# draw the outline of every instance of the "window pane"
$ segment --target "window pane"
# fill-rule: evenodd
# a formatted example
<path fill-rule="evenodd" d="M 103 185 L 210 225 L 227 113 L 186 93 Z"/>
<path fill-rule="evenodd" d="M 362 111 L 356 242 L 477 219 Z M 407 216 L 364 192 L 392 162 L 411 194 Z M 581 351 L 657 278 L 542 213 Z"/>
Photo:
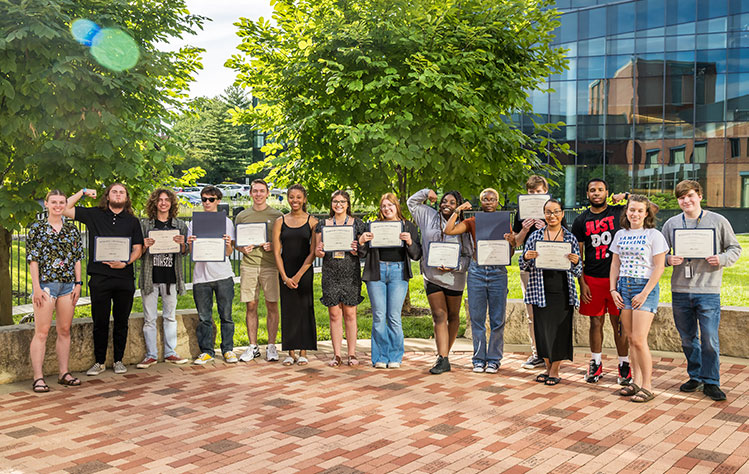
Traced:
<path fill-rule="evenodd" d="M 697 69 L 695 88 L 696 102 L 696 120 L 699 122 L 722 122 L 724 118 L 725 82 L 725 75 L 716 73 L 711 67 L 698 64 Z"/>
<path fill-rule="evenodd" d="M 697 7 L 698 15 L 698 19 L 703 20 L 701 19 L 713 18 L 721 16 L 725 16 L 728 14 L 727 7 L 728 2 L 724 0 L 720 1 L 712 0 L 698 0 Z"/>
<path fill-rule="evenodd" d="M 666 51 L 693 51 L 695 47 L 695 39 L 694 35 L 683 35 L 679 36 L 670 36 L 666 37 Z"/>
<path fill-rule="evenodd" d="M 726 119 L 729 121 L 749 121 L 749 74 L 729 74 L 727 77 L 727 87 L 726 91 L 727 97 L 727 115 Z"/>
<path fill-rule="evenodd" d="M 578 165 L 603 165 L 603 141 L 585 141 L 581 136 L 578 142 L 577 153 L 578 153 L 577 160 Z"/>
<path fill-rule="evenodd" d="M 576 12 L 564 14 L 560 18 L 561 24 L 554 32 L 554 33 L 558 39 L 559 43 L 565 43 L 577 40 L 578 30 L 578 13 Z"/>
<path fill-rule="evenodd" d="M 697 49 L 712 49 L 727 48 L 727 33 L 712 33 L 710 34 L 697 34 Z"/>
<path fill-rule="evenodd" d="M 630 54 L 634 53 L 634 47 L 635 43 L 634 39 L 619 39 L 615 40 L 609 39 L 607 43 L 607 54 Z"/>
<path fill-rule="evenodd" d="M 594 9 L 586 10 L 579 12 L 578 22 L 579 26 L 579 40 L 604 36 L 606 33 L 606 8 L 596 8 Z"/>
<path fill-rule="evenodd" d="M 670 36 L 675 35 L 683 35 L 694 34 L 696 30 L 696 22 L 687 22 L 689 23 L 684 23 L 670 26 L 666 27 L 666 35 Z"/>
<path fill-rule="evenodd" d="M 733 48 L 745 48 L 749 47 L 749 33 L 745 31 L 736 31 L 728 34 L 728 47 Z"/>
<path fill-rule="evenodd" d="M 646 55 L 639 55 L 636 59 L 636 76 L 641 77 L 652 77 L 663 76 L 664 72 L 663 52 L 662 54 L 645 56 Z"/>
<path fill-rule="evenodd" d="M 678 147 L 673 147 L 669 149 L 670 153 L 669 164 L 672 165 L 677 164 L 681 164 L 685 163 L 686 146 L 680 146 Z"/>
<path fill-rule="evenodd" d="M 599 79 L 604 77 L 605 73 L 604 65 L 605 61 L 604 56 L 600 56 L 596 57 L 583 57 L 578 59 L 578 79 Z"/>
<path fill-rule="evenodd" d="M 529 92 L 528 100 L 532 107 L 533 113 L 539 115 L 544 116 L 544 122 L 546 121 L 545 117 L 548 112 L 549 108 L 548 106 L 549 94 L 542 91 L 537 90 L 533 90 Z"/>
<path fill-rule="evenodd" d="M 643 77 L 635 79 L 635 100 L 637 119 L 637 123 L 661 123 L 663 115 L 663 77 Z"/>
<path fill-rule="evenodd" d="M 738 13 L 749 13 L 749 0 L 729 0 L 729 13 L 733 14 Z"/>
<path fill-rule="evenodd" d="M 726 72 L 727 51 L 723 48 L 718 50 L 701 50 L 697 51 L 697 62 L 699 67 L 705 67 L 718 73 L 722 73 Z"/>
<path fill-rule="evenodd" d="M 727 72 L 749 72 L 749 48 L 743 48 L 739 49 L 727 49 Z"/>
<path fill-rule="evenodd" d="M 695 138 L 699 139 L 702 138 L 707 138 L 722 137 L 725 132 L 725 126 L 724 122 L 709 122 L 707 123 L 696 123 L 695 128 Z"/>
<path fill-rule="evenodd" d="M 550 94 L 550 103 L 549 108 L 551 122 L 563 121 L 567 123 L 575 124 L 576 120 L 576 81 L 564 81 L 562 82 L 552 82 L 550 87 L 556 91 Z"/>
<path fill-rule="evenodd" d="M 636 26 L 638 30 L 648 29 L 662 26 L 664 25 L 665 9 L 664 0 L 641 0 L 636 3 Z"/>
<path fill-rule="evenodd" d="M 601 38 L 597 38 L 578 42 L 578 56 L 596 56 L 603 55 L 606 53 L 605 49 L 606 41 L 604 37 L 599 37 Z"/>
<path fill-rule="evenodd" d="M 731 31 L 742 30 L 746 30 L 749 23 L 749 13 L 740 14 L 732 15 L 728 18 L 728 30 Z"/>
<path fill-rule="evenodd" d="M 633 82 L 632 78 L 607 79 L 607 116 L 622 116 L 626 118 L 628 123 L 632 113 L 633 89 Z"/>
<path fill-rule="evenodd" d="M 579 126 L 577 131 L 578 135 L 578 153 L 581 145 L 584 141 L 590 142 L 594 141 L 599 142 L 598 149 L 599 159 L 602 152 L 602 142 L 604 137 L 604 133 L 603 126 L 589 126 Z M 580 158 L 578 158 L 578 163 L 581 163 Z"/>
<path fill-rule="evenodd" d="M 578 124 L 583 125 L 603 124 L 603 112 L 605 92 L 605 82 L 602 80 L 594 81 L 577 81 L 577 104 Z"/>
<path fill-rule="evenodd" d="M 633 73 L 633 64 L 631 55 L 621 55 L 619 56 L 608 56 L 606 59 L 606 78 L 632 77 Z"/>
<path fill-rule="evenodd" d="M 694 22 L 696 18 L 696 4 L 695 0 L 667 0 L 667 13 L 666 18 L 667 24 L 672 25 L 690 22 Z"/>
<path fill-rule="evenodd" d="M 635 14 L 634 3 L 630 2 L 622 5 L 614 5 L 607 7 L 607 22 L 608 32 L 610 35 L 633 31 L 635 19 Z"/>
<path fill-rule="evenodd" d="M 637 38 L 635 45 L 635 49 L 637 53 L 656 53 L 664 51 L 665 46 L 664 42 L 665 38 L 661 36 L 659 37 Z"/>
<path fill-rule="evenodd" d="M 727 31 L 727 17 L 722 17 L 718 18 L 715 18 L 708 20 L 697 21 L 697 34 L 706 33 L 718 33 Z"/>

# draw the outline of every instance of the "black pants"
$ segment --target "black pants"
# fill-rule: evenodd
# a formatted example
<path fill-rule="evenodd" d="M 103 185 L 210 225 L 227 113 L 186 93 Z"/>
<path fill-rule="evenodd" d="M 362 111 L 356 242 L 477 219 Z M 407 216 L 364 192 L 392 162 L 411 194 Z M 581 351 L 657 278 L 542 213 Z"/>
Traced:
<path fill-rule="evenodd" d="M 93 327 L 94 351 L 96 362 L 105 364 L 108 342 L 110 310 L 114 320 L 113 331 L 113 351 L 114 361 L 122 361 L 127 341 L 128 327 L 128 321 L 133 302 L 135 288 L 133 279 L 125 278 L 114 278 L 107 276 L 94 274 L 90 278 L 88 283 L 90 292 Z"/>

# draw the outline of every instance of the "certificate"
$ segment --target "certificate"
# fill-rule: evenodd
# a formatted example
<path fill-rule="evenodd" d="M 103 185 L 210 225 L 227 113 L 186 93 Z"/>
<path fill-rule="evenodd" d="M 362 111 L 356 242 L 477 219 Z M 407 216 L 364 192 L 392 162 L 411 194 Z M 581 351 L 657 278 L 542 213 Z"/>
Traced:
<path fill-rule="evenodd" d="M 548 270 L 570 270 L 572 265 L 570 261 L 566 256 L 572 252 L 572 248 L 570 242 L 548 241 L 536 241 L 536 250 L 538 253 L 535 264 L 536 268 Z"/>
<path fill-rule="evenodd" d="M 131 241 L 129 237 L 103 237 L 95 236 L 94 262 L 118 261 L 125 262 L 130 260 L 131 246 Z"/>
<path fill-rule="evenodd" d="M 236 247 L 255 246 L 261 246 L 268 241 L 267 236 L 267 222 L 261 222 L 259 223 L 244 223 L 236 225 Z"/>
<path fill-rule="evenodd" d="M 227 233 L 226 215 L 220 212 L 193 212 L 192 219 L 192 234 L 200 238 L 219 238 Z"/>
<path fill-rule="evenodd" d="M 476 240 L 504 240 L 504 235 L 511 232 L 510 219 L 510 212 L 506 211 L 497 211 L 495 212 L 477 212 L 475 215 L 475 228 Z"/>
<path fill-rule="evenodd" d="M 459 264 L 460 248 L 460 244 L 456 242 L 436 242 L 429 242 L 427 264 L 428 267 L 436 267 L 457 268 Z"/>
<path fill-rule="evenodd" d="M 477 240 L 477 249 L 476 260 L 478 265 L 509 265 L 511 262 L 510 244 L 505 240 Z"/>
<path fill-rule="evenodd" d="M 223 238 L 197 238 L 192 245 L 192 260 L 195 262 L 221 262 L 225 261 L 226 255 L 225 251 L 226 245 Z"/>
<path fill-rule="evenodd" d="M 370 232 L 374 235 L 373 239 L 369 242 L 371 248 L 377 248 L 398 247 L 403 246 L 403 241 L 400 237 L 403 227 L 402 221 L 374 221 L 369 223 Z"/>
<path fill-rule="evenodd" d="M 716 254 L 715 239 L 715 228 L 709 228 L 707 229 L 674 229 L 673 247 L 675 256 L 687 258 L 703 259 Z"/>
<path fill-rule="evenodd" d="M 179 235 L 179 230 L 152 230 L 148 232 L 148 237 L 155 240 L 154 244 L 148 249 L 151 254 L 177 253 L 181 252 L 181 246 L 173 240 L 175 236 Z"/>
<path fill-rule="evenodd" d="M 354 230 L 353 226 L 322 226 L 322 236 L 323 248 L 325 252 L 336 252 L 351 251 L 354 238 Z"/>
<path fill-rule="evenodd" d="M 519 219 L 544 219 L 543 209 L 545 204 L 552 196 L 548 194 L 520 194 L 518 197 L 518 215 Z"/>

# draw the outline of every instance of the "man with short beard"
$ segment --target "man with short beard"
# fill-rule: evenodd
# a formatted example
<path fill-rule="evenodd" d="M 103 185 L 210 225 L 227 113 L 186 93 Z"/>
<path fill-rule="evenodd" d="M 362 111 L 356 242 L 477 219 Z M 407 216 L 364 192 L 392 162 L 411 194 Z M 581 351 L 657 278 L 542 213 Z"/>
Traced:
<path fill-rule="evenodd" d="M 135 289 L 133 263 L 140 257 L 144 241 L 139 220 L 134 216 L 128 191 L 122 183 L 114 183 L 107 187 L 97 207 L 74 207 L 82 196 L 96 198 L 96 191 L 85 188 L 69 197 L 64 215 L 86 224 L 88 232 L 88 249 L 95 249 L 96 237 L 123 237 L 130 238 L 130 255 L 128 261 L 111 261 L 97 262 L 90 258 L 87 265 L 92 314 L 95 363 L 86 373 L 90 376 L 95 376 L 105 371 L 110 315 L 114 318 L 113 335 L 114 372 L 119 375 L 128 371 L 122 362 L 128 335 L 128 321 L 132 306 Z"/>

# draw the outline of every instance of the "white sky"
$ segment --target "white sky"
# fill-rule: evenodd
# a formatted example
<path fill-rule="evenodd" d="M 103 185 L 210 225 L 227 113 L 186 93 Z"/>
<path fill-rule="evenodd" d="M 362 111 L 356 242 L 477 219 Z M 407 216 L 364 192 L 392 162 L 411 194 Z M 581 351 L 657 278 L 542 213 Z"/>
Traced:
<path fill-rule="evenodd" d="M 232 24 L 237 21 L 240 16 L 254 20 L 262 17 L 270 21 L 272 13 L 272 8 L 268 0 L 187 0 L 188 9 L 193 14 L 202 15 L 213 20 L 204 22 L 204 29 L 193 36 L 187 36 L 182 40 L 173 42 L 163 49 L 170 50 L 176 49 L 186 44 L 206 49 L 202 56 L 203 69 L 196 74 L 195 80 L 190 89 L 190 97 L 206 96 L 211 97 L 218 95 L 227 87 L 231 85 L 235 78 L 234 71 L 224 67 L 225 61 L 238 52 L 236 48 L 240 41 L 236 33 L 238 28 Z"/>

